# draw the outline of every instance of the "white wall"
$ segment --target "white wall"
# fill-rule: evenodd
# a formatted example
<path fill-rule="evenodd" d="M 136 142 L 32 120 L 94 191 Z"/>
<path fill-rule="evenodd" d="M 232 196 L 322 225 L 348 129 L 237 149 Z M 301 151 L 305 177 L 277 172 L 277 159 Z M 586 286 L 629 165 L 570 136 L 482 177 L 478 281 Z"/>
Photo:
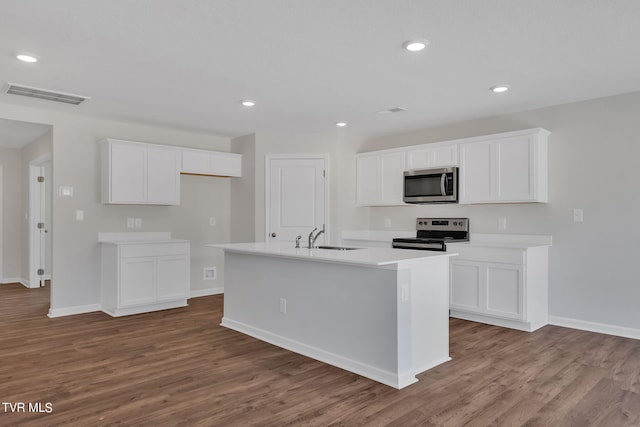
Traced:
<path fill-rule="evenodd" d="M 0 281 L 14 281 L 22 278 L 22 245 L 21 234 L 25 221 L 22 209 L 22 198 L 21 150 L 14 148 L 0 148 L 0 163 L 3 167 L 2 192 L 2 242 L 3 246 L 2 261 L 3 269 Z"/>
<path fill-rule="evenodd" d="M 364 222 L 368 222 L 368 208 L 355 207 L 355 153 L 360 150 L 363 139 L 355 135 L 338 131 L 327 133 L 310 133 L 290 134 L 260 133 L 255 135 L 255 241 L 265 241 L 265 157 L 269 154 L 329 154 L 329 190 L 330 222 L 329 243 L 338 243 L 340 239 L 340 234 L 343 229 L 352 229 Z"/>
<path fill-rule="evenodd" d="M 465 122 L 370 140 L 362 151 L 366 151 L 432 142 L 535 127 L 544 127 L 552 132 L 549 141 L 549 204 L 485 205 L 436 205 L 369 208 L 371 219 L 369 225 L 358 228 L 384 229 L 384 218 L 390 218 L 394 230 L 414 230 L 416 216 L 469 216 L 472 233 L 498 233 L 497 216 L 507 216 L 507 234 L 553 234 L 553 246 L 550 251 L 550 315 L 636 329 L 640 329 L 638 303 L 640 299 L 639 273 L 637 256 L 640 248 L 640 140 L 640 93 L 623 95 Z M 572 208 L 584 208 L 584 223 L 573 223 Z"/>
<path fill-rule="evenodd" d="M 218 287 L 219 283 L 202 280 L 202 268 L 206 266 L 221 266 L 221 259 L 205 253 L 204 243 L 229 241 L 229 178 L 183 177 L 181 190 L 183 205 L 176 207 L 134 206 L 104 205 L 100 203 L 100 166 L 97 142 L 105 137 L 225 151 L 229 151 L 229 139 L 221 137 L 145 125 L 92 118 L 0 103 L 0 118 L 53 125 L 53 275 L 51 306 L 54 315 L 92 308 L 99 304 L 100 248 L 96 238 L 99 232 L 132 231 L 126 228 L 126 217 L 140 217 L 143 221 L 143 227 L 134 231 L 171 231 L 175 237 L 192 240 L 192 292 Z M 74 187 L 74 196 L 62 198 L 57 195 L 58 189 L 62 185 Z M 82 223 L 75 220 L 76 209 L 84 209 L 85 219 Z M 216 217 L 216 227 L 209 227 L 210 216 Z"/>
<path fill-rule="evenodd" d="M 255 196 L 256 178 L 255 174 L 256 154 L 255 134 L 252 134 L 232 139 L 231 144 L 231 151 L 235 153 L 242 154 L 243 158 L 242 171 L 242 177 L 235 179 L 231 181 L 231 212 L 233 212 L 230 223 L 231 227 L 231 241 L 235 243 L 250 242 L 255 241 Z"/>

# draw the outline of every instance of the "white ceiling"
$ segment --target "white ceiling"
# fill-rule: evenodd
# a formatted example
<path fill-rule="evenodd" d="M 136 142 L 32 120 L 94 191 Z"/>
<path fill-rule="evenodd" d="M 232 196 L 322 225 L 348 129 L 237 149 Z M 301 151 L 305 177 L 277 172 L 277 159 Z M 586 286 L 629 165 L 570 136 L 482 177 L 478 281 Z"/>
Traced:
<path fill-rule="evenodd" d="M 12 148 L 19 149 L 24 147 L 46 133 L 51 130 L 51 126 L 25 122 L 16 121 L 12 120 L 0 119 L 0 148 Z"/>
<path fill-rule="evenodd" d="M 349 122 L 342 132 L 381 135 L 496 114 L 501 114 L 640 90 L 640 0 L 241 0 L 0 0 L 0 86 L 9 82 L 92 97 L 77 107 L 0 93 L 0 101 L 93 116 L 126 120 L 230 136 L 259 132 L 315 132 L 336 130 L 335 121 Z M 405 40 L 416 37 L 427 38 L 431 44 L 421 53 L 409 53 L 400 47 Z M 41 58 L 37 64 L 23 64 L 13 57 L 18 51 L 32 52 Z M 487 89 L 498 82 L 511 85 L 511 91 L 496 96 Z M 375 112 L 399 106 L 408 111 L 384 116 Z M 258 106 L 248 109 L 239 105 L 241 99 L 254 99 Z"/>

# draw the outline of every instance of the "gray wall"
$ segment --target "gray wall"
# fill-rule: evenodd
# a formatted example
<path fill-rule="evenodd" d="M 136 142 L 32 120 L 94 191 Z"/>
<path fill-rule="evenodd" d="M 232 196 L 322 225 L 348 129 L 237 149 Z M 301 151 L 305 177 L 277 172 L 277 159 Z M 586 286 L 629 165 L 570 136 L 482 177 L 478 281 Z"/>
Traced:
<path fill-rule="evenodd" d="M 624 95 L 465 122 L 369 140 L 364 151 L 425 143 L 542 126 L 552 132 L 549 141 L 549 204 L 483 205 L 437 205 L 370 208 L 371 220 L 367 228 L 383 230 L 385 218 L 390 218 L 394 230 L 413 230 L 415 218 L 421 216 L 465 216 L 471 218 L 471 231 L 478 233 L 499 233 L 496 220 L 500 216 L 507 217 L 507 234 L 549 234 L 553 236 L 553 246 L 550 251 L 550 314 L 555 316 L 640 329 L 638 305 L 640 298 L 639 274 L 637 257 L 640 246 L 640 172 L 638 165 L 640 152 L 640 92 Z M 572 208 L 584 208 L 584 223 L 575 223 L 572 219 Z"/>
<path fill-rule="evenodd" d="M 231 241 L 235 243 L 251 242 L 255 241 L 255 194 L 256 180 L 255 173 L 256 154 L 255 134 L 251 134 L 233 139 L 231 143 L 231 151 L 243 155 L 242 173 L 242 177 L 235 179 L 231 181 L 231 212 L 233 212 L 230 223 L 231 227 Z"/>
<path fill-rule="evenodd" d="M 329 185 L 330 228 L 327 233 L 330 243 L 336 243 L 340 241 L 340 234 L 343 229 L 351 229 L 363 223 L 368 221 L 368 208 L 355 207 L 355 155 L 361 148 L 364 139 L 354 135 L 337 131 L 336 132 L 287 134 L 279 133 L 261 133 L 256 135 L 255 172 L 255 241 L 265 241 L 265 157 L 270 154 L 329 154 L 329 169 L 328 173 Z"/>
<path fill-rule="evenodd" d="M 51 308 L 59 314 L 67 309 L 90 308 L 99 304 L 100 276 L 100 249 L 97 239 L 98 232 L 155 231 L 171 231 L 175 237 L 192 240 L 192 294 L 220 287 L 221 277 L 215 281 L 203 281 L 202 268 L 210 266 L 223 267 L 221 258 L 207 253 L 203 243 L 229 241 L 229 179 L 223 178 L 183 176 L 181 189 L 183 204 L 176 207 L 102 205 L 100 201 L 100 166 L 97 142 L 106 137 L 163 144 L 225 151 L 229 151 L 229 139 L 220 137 L 152 126 L 84 117 L 0 103 L 0 118 L 53 125 L 53 256 Z M 141 229 L 126 229 L 127 217 L 140 217 L 144 221 Z M 58 187 L 63 186 L 74 186 L 74 197 L 58 197 Z M 81 222 L 75 220 L 76 209 L 84 210 L 85 220 Z M 216 217 L 216 224 L 213 228 L 209 224 L 209 217 Z"/>

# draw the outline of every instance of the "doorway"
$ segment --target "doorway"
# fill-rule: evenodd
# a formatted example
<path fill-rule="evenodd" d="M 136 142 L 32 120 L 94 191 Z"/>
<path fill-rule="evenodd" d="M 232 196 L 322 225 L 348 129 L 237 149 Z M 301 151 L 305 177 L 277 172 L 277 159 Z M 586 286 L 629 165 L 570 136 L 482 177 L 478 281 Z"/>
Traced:
<path fill-rule="evenodd" d="M 326 244 L 329 240 L 329 218 L 328 175 L 328 155 L 269 155 L 266 159 L 266 179 L 265 200 L 266 232 L 265 241 L 295 241 L 297 236 L 302 236 L 302 245 L 305 246 L 307 236 L 315 228 L 326 231 L 319 238 L 318 244 Z"/>
<path fill-rule="evenodd" d="M 29 228 L 30 232 L 29 249 L 29 287 L 35 288 L 44 286 L 46 282 L 51 280 L 52 240 L 51 232 L 52 216 L 52 166 L 51 155 L 46 155 L 30 162 L 29 167 Z"/>

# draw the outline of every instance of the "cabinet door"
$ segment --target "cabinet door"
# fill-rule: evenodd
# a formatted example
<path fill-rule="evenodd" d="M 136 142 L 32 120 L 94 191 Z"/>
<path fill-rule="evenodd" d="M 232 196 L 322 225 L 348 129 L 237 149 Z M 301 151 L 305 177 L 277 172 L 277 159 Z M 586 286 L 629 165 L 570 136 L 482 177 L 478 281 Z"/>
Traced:
<path fill-rule="evenodd" d="M 496 180 L 497 184 L 496 195 L 497 201 L 530 201 L 535 200 L 535 190 L 534 185 L 535 179 L 533 141 L 531 136 L 527 135 L 502 139 L 495 142 L 495 146 L 497 173 Z"/>
<path fill-rule="evenodd" d="M 459 203 L 489 202 L 495 200 L 494 183 L 494 173 L 492 149 L 492 143 L 489 141 L 485 142 L 476 142 L 460 145 L 460 194 Z"/>
<path fill-rule="evenodd" d="M 157 272 L 156 295 L 158 301 L 181 299 L 188 298 L 190 284 L 189 283 L 189 262 L 187 256 L 165 256 L 157 258 Z"/>
<path fill-rule="evenodd" d="M 182 150 L 182 167 L 181 169 L 183 172 L 197 174 L 209 174 L 209 157 L 206 152 L 198 150 Z"/>
<path fill-rule="evenodd" d="M 445 145 L 433 144 L 433 147 L 425 146 L 419 146 L 422 148 L 410 149 L 406 152 L 406 169 L 421 169 L 437 167 L 452 166 L 458 166 L 458 144 L 449 144 Z"/>
<path fill-rule="evenodd" d="M 359 156 L 356 161 L 357 173 L 357 203 L 360 205 L 375 205 L 381 203 L 381 193 L 379 185 L 380 179 L 378 162 L 379 160 L 377 156 Z"/>
<path fill-rule="evenodd" d="M 147 147 L 147 202 L 153 204 L 179 204 L 180 196 L 179 174 L 180 166 L 180 152 L 174 149 L 168 148 Z"/>
<path fill-rule="evenodd" d="M 407 170 L 418 169 L 424 169 L 430 167 L 430 162 L 429 158 L 432 151 L 424 147 L 419 149 L 411 149 L 406 152 L 406 162 Z"/>
<path fill-rule="evenodd" d="M 109 202 L 114 203 L 141 203 L 145 202 L 147 197 L 146 190 L 146 147 L 139 145 L 114 143 L 110 145 L 110 159 L 108 175 L 110 182 L 110 193 Z"/>
<path fill-rule="evenodd" d="M 466 261 L 451 260 L 450 267 L 451 267 L 450 278 L 450 308 L 464 311 L 475 312 L 479 312 L 483 311 L 483 289 L 482 264 Z"/>
<path fill-rule="evenodd" d="M 435 147 L 431 152 L 431 158 L 430 167 L 458 166 L 458 147 L 456 143 L 451 145 L 446 145 Z"/>
<path fill-rule="evenodd" d="M 486 296 L 486 313 L 491 315 L 522 320 L 525 318 L 524 307 L 524 299 L 523 270 L 522 266 L 505 264 L 493 264 L 485 266 Z"/>
<path fill-rule="evenodd" d="M 225 176 L 235 176 L 237 177 L 241 176 L 241 158 L 239 155 L 222 153 L 209 153 L 210 165 L 210 173 L 214 175 Z"/>
<path fill-rule="evenodd" d="M 156 261 L 154 257 L 141 257 L 137 258 L 121 258 L 120 269 L 119 298 L 119 306 L 124 307 L 154 303 L 156 299 L 155 281 Z"/>
<path fill-rule="evenodd" d="M 403 204 L 405 159 L 405 152 L 398 152 L 382 155 L 380 159 L 381 189 L 381 200 L 383 204 Z"/>

